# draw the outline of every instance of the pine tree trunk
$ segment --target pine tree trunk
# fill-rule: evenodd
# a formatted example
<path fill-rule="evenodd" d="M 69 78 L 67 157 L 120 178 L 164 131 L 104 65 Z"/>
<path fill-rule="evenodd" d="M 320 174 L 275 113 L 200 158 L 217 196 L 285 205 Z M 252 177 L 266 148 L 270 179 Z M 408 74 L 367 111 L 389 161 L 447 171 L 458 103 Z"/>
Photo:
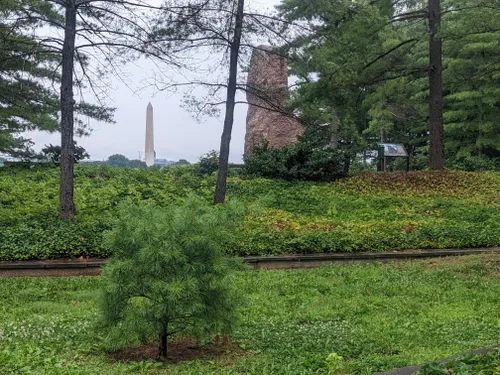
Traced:
<path fill-rule="evenodd" d="M 330 147 L 334 149 L 338 149 L 338 133 L 336 128 L 332 128 L 332 133 L 330 139 Z"/>
<path fill-rule="evenodd" d="M 62 55 L 62 70 L 60 100 L 61 100 L 61 155 L 60 166 L 61 170 L 60 183 L 60 192 L 59 213 L 60 219 L 71 219 L 75 214 L 75 209 L 73 196 L 74 192 L 74 144 L 73 140 L 74 130 L 74 104 L 73 81 L 74 59 L 76 32 L 76 5 L 74 0 L 68 0 L 65 13 L 65 24 L 64 41 Z"/>
<path fill-rule="evenodd" d="M 430 33 L 429 48 L 429 149 L 429 165 L 431 170 L 439 170 L 443 169 L 445 161 L 444 144 L 443 108 L 442 85 L 442 41 L 439 35 L 441 20 L 441 11 L 440 0 L 429 0 L 429 29 Z"/>
<path fill-rule="evenodd" d="M 226 108 L 223 132 L 221 138 L 217 182 L 214 200 L 214 204 L 219 204 L 225 202 L 228 167 L 230 147 L 231 136 L 234 119 L 235 100 L 237 84 L 238 60 L 241 40 L 244 11 L 244 0 L 238 0 L 235 23 L 234 37 L 230 47 L 230 64 L 228 85 L 227 89 Z"/>
<path fill-rule="evenodd" d="M 161 359 L 167 359 L 168 340 L 167 331 L 167 326 L 162 326 L 159 336 L 158 358 Z"/>
<path fill-rule="evenodd" d="M 335 110 L 332 110 L 331 134 L 330 141 L 330 147 L 334 149 L 338 149 L 338 143 L 339 123 L 339 119 L 337 115 Z"/>
<path fill-rule="evenodd" d="M 343 171 L 346 176 L 349 172 L 351 160 L 349 156 L 346 153 L 344 156 L 344 161 Z"/>
<path fill-rule="evenodd" d="M 386 143 L 387 141 L 387 133 L 385 129 L 381 129 L 381 135 L 380 133 L 381 143 Z M 383 156 L 381 161 L 381 165 L 380 170 L 384 172 L 386 172 L 386 158 L 387 157 Z"/>
<path fill-rule="evenodd" d="M 386 143 L 387 141 L 387 133 L 385 129 L 381 129 L 380 134 L 380 139 L 382 143 Z"/>

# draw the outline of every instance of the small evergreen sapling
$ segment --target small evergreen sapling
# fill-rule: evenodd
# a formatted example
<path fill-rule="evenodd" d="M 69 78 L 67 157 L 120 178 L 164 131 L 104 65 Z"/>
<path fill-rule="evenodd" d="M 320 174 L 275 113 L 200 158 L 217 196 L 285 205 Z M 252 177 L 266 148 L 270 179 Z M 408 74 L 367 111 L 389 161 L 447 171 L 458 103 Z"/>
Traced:
<path fill-rule="evenodd" d="M 100 309 L 102 324 L 106 331 L 109 346 L 116 348 L 147 342 L 158 336 L 160 360 L 167 358 L 167 338 L 179 332 L 202 338 L 212 334 L 229 334 L 235 324 L 235 312 L 241 297 L 234 289 L 234 272 L 241 264 L 237 260 L 226 257 L 222 252 L 244 215 L 244 208 L 238 204 L 229 204 L 214 207 L 198 197 L 190 196 L 179 206 L 172 205 L 165 208 L 146 206 L 122 205 L 119 210 L 119 217 L 113 229 L 107 236 L 107 243 L 114 255 L 103 271 L 103 289 Z"/>

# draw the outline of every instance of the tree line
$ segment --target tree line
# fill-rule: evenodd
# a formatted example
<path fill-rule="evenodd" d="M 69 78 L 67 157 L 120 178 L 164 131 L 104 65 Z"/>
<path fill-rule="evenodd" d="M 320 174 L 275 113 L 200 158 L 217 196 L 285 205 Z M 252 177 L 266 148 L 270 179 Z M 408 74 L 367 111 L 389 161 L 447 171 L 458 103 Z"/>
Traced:
<path fill-rule="evenodd" d="M 441 169 L 463 159 L 473 157 L 496 162 L 500 156 L 500 4 L 493 0 L 375 0 L 367 2 L 355 1 L 301 0 L 284 0 L 280 6 L 281 13 L 291 21 L 305 23 L 311 31 L 295 38 L 291 72 L 299 79 L 292 106 L 309 126 L 311 138 L 318 134 L 321 141 L 341 150 L 352 160 L 366 149 L 373 149 L 377 142 L 404 143 L 413 159 L 415 168 Z"/>
<path fill-rule="evenodd" d="M 30 155 L 33 143 L 22 134 L 34 129 L 61 133 L 60 218 L 66 219 L 75 217 L 73 172 L 76 136 L 90 134 L 82 116 L 112 123 L 115 109 L 105 105 L 102 99 L 106 91 L 101 79 L 110 74 L 119 74 L 120 65 L 143 58 L 152 60 L 166 71 L 190 71 L 188 82 L 180 82 L 166 78 L 157 84 L 161 90 L 196 87 L 206 89 L 206 98 L 186 97 L 201 112 L 215 113 L 221 105 L 225 114 L 218 161 L 218 177 L 214 203 L 225 202 L 228 161 L 237 92 L 250 90 L 244 83 L 244 69 L 253 48 L 264 42 L 275 46 L 274 52 L 289 57 L 291 73 L 297 80 L 293 87 L 290 113 L 298 117 L 306 127 L 305 137 L 316 140 L 311 145 L 322 144 L 341 151 L 350 162 L 379 141 L 404 143 L 415 161 L 419 161 L 433 169 L 442 169 L 447 161 L 472 156 L 500 158 L 500 44 L 500 6 L 496 0 L 372 0 L 368 2 L 353 0 L 283 0 L 277 9 L 266 12 L 254 10 L 243 0 L 166 0 L 158 7 L 139 0 L 4 0 L 0 5 L 0 152 L 16 156 Z M 206 80 L 207 72 L 200 67 L 210 60 L 220 74 Z M 93 93 L 96 105 L 83 100 L 85 90 Z"/>

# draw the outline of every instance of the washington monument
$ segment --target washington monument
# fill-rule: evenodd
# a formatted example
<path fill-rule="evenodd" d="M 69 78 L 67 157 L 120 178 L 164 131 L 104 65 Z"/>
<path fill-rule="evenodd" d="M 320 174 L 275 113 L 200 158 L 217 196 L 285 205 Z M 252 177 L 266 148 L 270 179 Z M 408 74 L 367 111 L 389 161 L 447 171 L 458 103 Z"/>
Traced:
<path fill-rule="evenodd" d="M 155 162 L 154 139 L 153 111 L 152 103 L 148 103 L 147 109 L 146 124 L 146 129 L 145 152 L 145 162 L 147 166 L 153 166 Z"/>

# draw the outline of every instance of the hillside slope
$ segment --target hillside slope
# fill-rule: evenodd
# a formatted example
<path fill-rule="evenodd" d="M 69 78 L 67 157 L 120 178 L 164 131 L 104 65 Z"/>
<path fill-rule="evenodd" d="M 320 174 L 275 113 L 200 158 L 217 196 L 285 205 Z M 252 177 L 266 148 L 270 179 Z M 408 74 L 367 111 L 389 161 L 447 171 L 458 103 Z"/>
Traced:
<path fill-rule="evenodd" d="M 262 209 L 247 217 L 233 244 L 226 252 L 243 255 L 256 254 L 375 251 L 423 248 L 475 247 L 500 245 L 500 173 L 438 172 L 410 172 L 412 173 L 361 174 L 333 183 L 287 182 L 274 180 L 231 178 L 229 182 L 229 198 L 258 203 Z M 105 166 L 78 166 L 76 170 L 76 189 L 75 193 L 78 217 L 74 224 L 57 221 L 58 180 L 59 172 L 56 168 L 15 169 L 9 168 L 0 171 L 0 260 L 29 259 L 46 259 L 62 257 L 105 257 L 110 255 L 102 245 L 103 233 L 111 225 L 117 204 L 123 200 L 131 200 L 139 204 L 173 205 L 191 192 L 211 199 L 215 181 L 214 177 L 198 177 L 192 167 L 164 170 L 140 170 L 116 168 Z"/>

